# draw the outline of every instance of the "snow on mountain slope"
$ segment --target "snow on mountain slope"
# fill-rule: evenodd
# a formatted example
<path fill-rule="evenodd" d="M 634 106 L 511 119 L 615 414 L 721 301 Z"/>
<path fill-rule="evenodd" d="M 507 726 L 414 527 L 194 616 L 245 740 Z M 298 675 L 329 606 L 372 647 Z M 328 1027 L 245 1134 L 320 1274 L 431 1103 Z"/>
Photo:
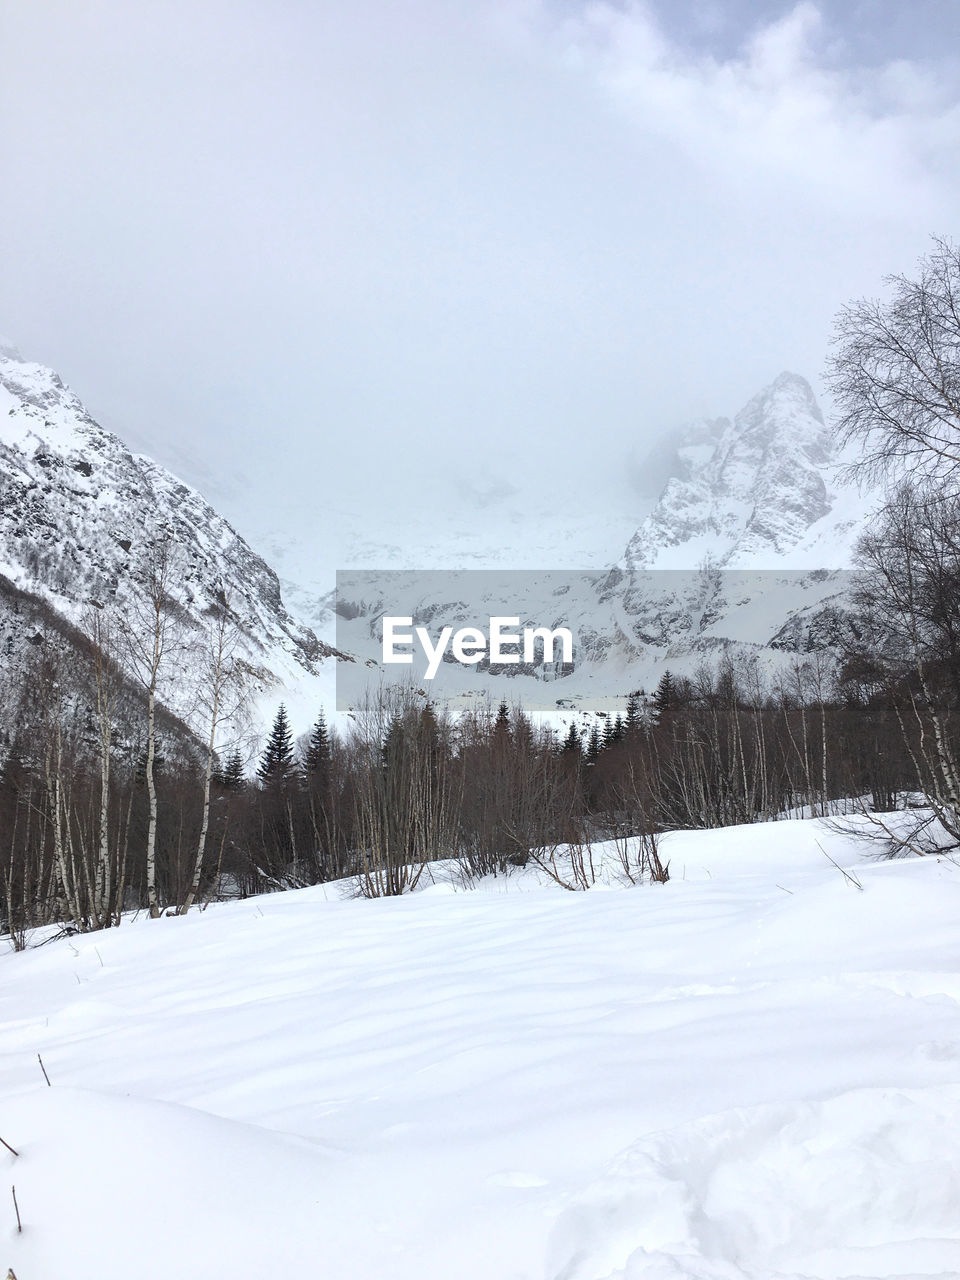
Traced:
<path fill-rule="evenodd" d="M 706 560 L 726 568 L 755 569 L 792 568 L 829 569 L 850 567 L 853 544 L 868 512 L 876 505 L 877 494 L 860 491 L 837 474 L 841 460 L 830 427 L 826 425 L 810 386 L 801 376 L 785 372 L 757 395 L 724 428 L 716 440 L 686 452 L 687 475 L 670 479 L 654 509 L 628 543 L 621 564 L 627 569 L 696 569 Z"/>
<path fill-rule="evenodd" d="M 736 643 L 775 662 L 803 628 L 796 620 L 841 600 L 846 584 L 834 572 L 849 564 L 853 544 L 877 498 L 840 479 L 837 450 L 807 382 L 784 373 L 733 418 L 698 422 L 679 437 L 670 462 L 677 472 L 640 528 L 629 512 L 644 504 L 626 482 L 608 492 L 584 479 L 581 490 L 566 500 L 534 501 L 515 483 L 478 471 L 426 487 L 393 513 L 326 502 L 278 513 L 259 509 L 251 494 L 241 501 L 250 535 L 276 566 L 296 618 L 289 613 L 273 570 L 198 493 L 100 428 L 54 374 L 3 348 L 0 365 L 0 574 L 43 596 L 75 623 L 92 600 L 130 609 L 137 595 L 136 572 L 154 539 L 169 531 L 178 559 L 178 584 L 193 627 L 200 629 L 221 579 L 238 616 L 249 662 L 260 671 L 261 714 L 268 718 L 281 696 L 290 704 L 298 730 L 312 723 L 318 704 L 333 702 L 334 663 L 320 663 L 334 637 L 334 573 L 348 564 L 362 571 L 360 587 L 369 607 L 339 646 L 377 663 L 376 603 L 390 598 L 387 574 L 381 591 L 369 571 L 424 570 L 423 590 L 412 589 L 423 614 L 441 622 L 436 606 L 453 601 L 443 625 L 473 624 L 470 583 L 438 597 L 429 576 L 439 570 L 504 572 L 504 584 L 521 595 L 503 602 L 525 625 L 572 624 L 580 637 L 575 671 L 545 701 L 618 702 L 629 689 L 654 683 L 665 661 L 679 671 Z M 436 695 L 544 698 L 536 677 L 512 680 L 445 666 Z M 549 568 L 571 571 L 570 618 L 563 618 Z M 357 685 L 360 668 L 354 663 L 346 676 Z M 608 570 L 629 537 L 616 569 Z"/>
<path fill-rule="evenodd" d="M 772 670 L 805 646 L 805 637 L 825 609 L 835 621 L 849 596 L 855 543 L 883 498 L 877 489 L 862 488 L 844 476 L 851 454 L 842 455 L 807 382 L 796 374 L 784 373 L 759 393 L 731 421 L 717 420 L 679 457 L 683 474 L 670 479 L 655 507 L 628 542 L 624 554 L 601 588 L 601 597 L 615 610 L 624 645 L 638 654 L 652 651 L 675 670 L 690 670 L 703 659 L 732 649 L 758 656 Z"/>
<path fill-rule="evenodd" d="M 276 525 L 276 512 L 254 511 L 244 526 L 249 538 L 261 550 L 280 576 L 285 602 L 319 635 L 333 645 L 333 588 L 338 570 L 424 571 L 605 569 L 637 523 L 638 501 L 629 491 L 598 491 L 585 483 L 583 491 L 550 500 L 507 491 L 480 503 L 473 491 L 450 484 L 444 488 L 425 481 L 422 493 L 403 510 L 389 513 L 348 505 L 343 495 L 328 505 L 285 509 L 283 526 Z"/>
<path fill-rule="evenodd" d="M 351 1280 L 883 1280 L 959 1274 L 960 985 L 956 941 L 960 870 L 946 858 L 864 863 L 861 845 L 817 819 L 664 836 L 661 851 L 674 875 L 667 884 L 568 893 L 523 871 L 467 892 L 452 878 L 400 899 L 357 901 L 328 886 L 223 905 L 183 918 L 129 921 L 120 928 L 0 956 L 0 1136 L 21 1154 L 0 1150 L 6 1189 L 0 1261 L 22 1280 L 201 1280 L 323 1275 Z M 17 1235 L 9 1186 L 15 1185 L 25 1230 Z M 822 851 L 858 875 L 859 891 Z M 54 1087 L 45 1087 L 36 1054 L 40 1052 Z"/>
<path fill-rule="evenodd" d="M 91 605 L 108 606 L 130 619 L 144 595 L 139 576 L 157 545 L 165 543 L 172 561 L 173 594 L 194 637 L 202 636 L 210 624 L 209 612 L 221 590 L 226 596 L 240 633 L 242 653 L 255 674 L 255 684 L 262 692 L 281 683 L 298 683 L 315 676 L 326 648 L 285 610 L 276 574 L 196 491 L 147 458 L 132 454 L 117 437 L 101 429 L 53 370 L 25 361 L 6 343 L 0 350 L 0 571 L 18 587 L 39 595 L 82 630 Z M 171 682 L 171 696 L 176 699 L 176 682 Z"/>
<path fill-rule="evenodd" d="M 675 470 L 655 507 L 632 536 L 619 563 L 607 572 L 526 574 L 495 571 L 488 575 L 342 575 L 341 592 L 349 616 L 338 625 L 339 644 L 377 664 L 380 613 L 412 616 L 435 627 L 481 626 L 488 614 L 519 615 L 521 627 L 569 625 L 576 637 L 574 662 L 558 681 L 552 672 L 520 670 L 488 676 L 482 662 L 473 670 L 445 662 L 429 691 L 442 698 L 509 696 L 541 709 L 568 703 L 596 709 L 620 709 L 629 690 L 654 684 L 666 665 L 676 672 L 693 672 L 699 664 L 730 652 L 753 657 L 771 674 L 804 650 L 807 635 L 825 609 L 835 622 L 849 593 L 854 544 L 881 495 L 843 479 L 842 459 L 806 380 L 784 372 L 731 420 L 715 419 L 696 424 L 681 436 L 672 458 Z M 354 701 L 369 668 L 357 667 L 344 675 Z"/>

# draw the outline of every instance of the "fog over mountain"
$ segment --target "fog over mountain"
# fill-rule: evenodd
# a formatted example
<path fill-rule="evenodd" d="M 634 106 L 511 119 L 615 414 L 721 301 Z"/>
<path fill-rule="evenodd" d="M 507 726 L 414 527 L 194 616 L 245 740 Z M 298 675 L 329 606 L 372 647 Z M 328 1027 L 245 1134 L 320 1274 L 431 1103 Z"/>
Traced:
<path fill-rule="evenodd" d="M 238 526 L 250 510 L 319 514 L 300 529 L 322 559 L 343 500 L 401 533 L 411 508 L 427 501 L 440 518 L 459 508 L 455 477 L 488 470 L 534 499 L 597 500 L 620 483 L 628 456 L 644 461 L 663 434 L 745 400 L 784 368 L 800 369 L 817 386 L 833 314 L 850 297 L 874 291 L 884 271 L 911 268 L 933 232 L 950 232 L 958 200 L 955 6 L 893 2 L 580 4 L 577 0 L 401 0 L 308 5 L 260 0 L 77 5 L 37 0 L 3 6 L 0 69 L 3 281 L 0 324 L 26 353 L 79 387 L 98 422 L 198 487 Z M 652 502 L 659 485 L 642 482 L 640 497 Z"/>
<path fill-rule="evenodd" d="M 948 231 L 960 197 L 955 151 L 960 106 L 951 9 L 930 2 L 914 24 L 895 3 L 580 3 L 576 0 L 488 0 L 463 7 L 430 0 L 323 5 L 236 3 L 68 6 L 40 0 L 2 9 L 0 111 L 17 126 L 0 131 L 2 287 L 0 323 L 30 359 L 80 389 L 87 414 L 182 520 L 191 554 L 207 555 L 198 525 L 234 528 L 273 604 L 249 623 L 260 644 L 297 647 L 298 626 L 331 638 L 331 592 L 337 568 L 472 568 L 606 570 L 713 558 L 801 555 L 806 567 L 850 540 L 865 507 L 830 486 L 829 406 L 819 382 L 837 309 L 925 252 L 930 232 Z M 716 417 L 746 405 L 784 369 L 803 372 L 824 421 L 796 412 L 800 467 L 787 434 L 770 443 Z M 180 510 L 170 474 L 193 494 Z"/>
<path fill-rule="evenodd" d="M 0 361 L 0 572 L 8 585 L 0 613 L 9 676 L 27 656 L 38 625 L 19 621 L 16 590 L 51 608 L 63 624 L 89 631 L 94 608 L 118 619 L 136 620 L 144 605 L 144 575 L 158 544 L 171 548 L 175 600 L 195 648 L 208 642 L 220 593 L 228 597 L 263 718 L 284 697 L 308 716 L 319 702 L 332 703 L 337 663 L 331 645 L 347 652 L 352 670 L 341 670 L 355 700 L 370 669 L 352 658 L 379 662 L 381 613 L 418 614 L 437 625 L 463 625 L 502 611 L 505 591 L 526 626 L 564 619 L 580 636 L 574 671 L 548 693 L 511 684 L 511 692 L 541 700 L 616 699 L 663 662 L 689 666 L 702 652 L 745 643 L 755 652 L 769 647 L 789 624 L 801 644 L 804 617 L 826 601 L 844 599 L 841 577 L 878 495 L 844 479 L 836 443 L 807 381 L 784 371 L 733 416 L 694 424 L 677 437 L 672 474 L 649 515 L 632 518 L 630 488 L 600 489 L 586 476 L 581 502 L 543 505 L 486 469 L 460 478 L 453 520 L 431 504 L 411 513 L 399 529 L 358 505 L 316 511 L 291 509 L 270 529 L 257 508 L 247 521 L 266 560 L 195 490 L 100 427 L 55 372 L 24 359 L 5 341 Z M 440 697 L 497 693 L 505 674 L 473 681 L 474 671 L 453 666 L 430 690 Z M 190 717 L 183 672 L 171 684 L 167 699 Z M 321 519 L 330 533 L 326 557 L 318 557 L 308 533 Z M 347 561 L 358 573 L 339 580 L 340 619 L 335 630 L 333 589 L 338 565 Z M 461 570 L 488 570 L 474 584 Z M 716 569 L 741 572 L 719 582 Z"/>
<path fill-rule="evenodd" d="M 0 1277 L 23 1280 L 955 1280 L 960 1279 L 960 627 L 960 0 L 0 0 L 0 539 Z"/>

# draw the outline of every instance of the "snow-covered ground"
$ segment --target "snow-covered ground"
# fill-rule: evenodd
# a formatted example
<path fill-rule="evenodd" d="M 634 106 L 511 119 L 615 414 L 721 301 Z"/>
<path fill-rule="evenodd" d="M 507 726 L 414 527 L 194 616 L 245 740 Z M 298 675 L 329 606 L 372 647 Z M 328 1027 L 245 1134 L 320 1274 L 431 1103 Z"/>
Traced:
<path fill-rule="evenodd" d="M 322 888 L 237 903 L 0 956 L 0 1136 L 21 1154 L 0 1150 L 0 1273 L 10 1266 L 19 1280 L 242 1280 L 292 1276 L 355 1280 L 716 1280 L 960 1276 L 960 867 L 945 858 L 865 864 L 862 847 L 811 820 L 665 837 L 670 883 L 569 893 L 525 873 L 466 892 L 451 879 L 399 900 L 345 900 Z M 822 849 L 859 877 L 861 890 L 830 863 Z M 15 1185 L 24 1230 L 17 1234 L 10 1185 Z"/>

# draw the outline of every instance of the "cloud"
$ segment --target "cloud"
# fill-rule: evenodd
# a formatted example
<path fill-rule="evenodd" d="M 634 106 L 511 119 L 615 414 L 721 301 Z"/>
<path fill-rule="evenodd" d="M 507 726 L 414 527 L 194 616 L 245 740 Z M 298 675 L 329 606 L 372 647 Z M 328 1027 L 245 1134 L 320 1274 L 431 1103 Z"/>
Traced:
<path fill-rule="evenodd" d="M 919 57 L 861 60 L 837 21 L 806 2 L 769 21 L 716 24 L 731 8 L 703 6 L 687 37 L 650 6 L 546 0 L 330 0 L 212 0 L 208 3 L 36 0 L 6 9 L 0 55 L 1 294 L 0 325 L 29 354 L 58 367 L 106 423 L 199 477 L 244 529 L 254 521 L 312 520 L 321 537 L 325 510 L 348 505 L 400 524 L 405 503 L 431 501 L 441 514 L 448 490 L 424 479 L 440 472 L 552 484 L 593 502 L 622 476 L 624 455 L 689 415 L 728 413 L 786 366 L 817 377 L 834 311 L 852 295 L 875 289 L 883 272 L 909 268 L 933 232 L 949 232 L 957 203 L 957 87 L 944 67 Z"/>
<path fill-rule="evenodd" d="M 666 139 L 715 180 L 755 194 L 759 182 L 805 189 L 806 197 L 847 217 L 866 205 L 882 217 L 915 216 L 918 200 L 947 214 L 956 189 L 954 168 L 960 123 L 956 84 L 938 69 L 895 58 L 879 66 L 837 65 L 839 38 L 827 28 L 819 7 L 805 0 L 774 20 L 753 28 L 734 57 L 698 55 L 667 39 L 648 6 L 593 3 L 558 26 L 555 35 L 570 62 L 595 81 L 641 133 Z"/>

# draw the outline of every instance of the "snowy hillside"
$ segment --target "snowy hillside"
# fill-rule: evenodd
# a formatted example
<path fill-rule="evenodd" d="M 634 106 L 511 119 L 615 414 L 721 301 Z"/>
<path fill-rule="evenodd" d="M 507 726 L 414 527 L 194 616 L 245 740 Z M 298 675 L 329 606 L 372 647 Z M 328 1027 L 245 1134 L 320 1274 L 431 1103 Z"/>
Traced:
<path fill-rule="evenodd" d="M 546 499 L 541 495 L 501 490 L 489 496 L 448 480 L 425 483 L 419 498 L 392 515 L 364 505 L 347 506 L 346 495 L 338 494 L 329 505 L 285 508 L 281 524 L 275 511 L 251 508 L 244 522 L 245 533 L 279 573 L 285 602 L 299 617 L 329 643 L 334 643 L 332 607 L 336 572 L 346 570 L 428 571 L 443 570 L 604 570 L 635 527 L 639 516 L 648 506 L 625 485 L 616 491 L 594 489 L 587 478 L 580 492 Z"/>
<path fill-rule="evenodd" d="M 55 374 L 0 348 L 0 572 L 81 627 L 92 603 L 105 603 L 128 615 L 138 607 L 138 573 L 158 540 L 168 537 L 175 554 L 178 593 L 191 629 L 202 636 L 221 583 L 238 618 L 247 661 L 257 674 L 262 721 L 285 699 L 300 729 L 312 722 L 319 704 L 333 702 L 334 663 L 322 661 L 334 644 L 365 662 L 342 664 L 341 704 L 355 701 L 380 655 L 378 620 L 401 570 L 424 571 L 424 581 L 408 588 L 416 605 L 391 607 L 457 626 L 500 612 L 521 615 L 522 625 L 573 625 L 578 635 L 575 671 L 545 693 L 538 675 L 512 680 L 447 664 L 431 692 L 441 698 L 518 696 L 535 706 L 618 704 L 631 688 L 655 683 L 665 662 L 680 671 L 735 644 L 775 665 L 803 636 L 817 610 L 841 603 L 853 544 L 877 498 L 842 480 L 836 448 L 807 382 L 784 373 L 734 417 L 693 424 L 664 455 L 675 471 L 652 512 L 638 524 L 644 504 L 628 481 L 608 492 L 597 492 L 587 481 L 574 499 L 535 500 L 510 481 L 479 468 L 409 503 L 393 523 L 381 512 L 322 503 L 303 510 L 263 511 L 247 496 L 245 530 L 270 558 L 277 574 L 196 491 L 98 426 Z M 348 565 L 358 570 L 355 591 L 345 585 L 352 625 L 334 627 L 334 574 Z M 5 610 L 8 653 L 29 641 Z M 438 570 L 458 571 L 454 589 L 431 579 Z M 549 568 L 569 571 L 571 586 L 558 586 Z M 490 591 L 465 571 L 491 572 Z"/>
<path fill-rule="evenodd" d="M 276 575 L 199 493 L 144 456 L 134 456 L 117 437 L 99 427 L 52 370 L 23 360 L 7 343 L 0 346 L 0 572 L 21 589 L 43 598 L 68 620 L 83 629 L 92 606 L 104 606 L 129 619 L 143 602 L 140 575 L 155 548 L 163 542 L 171 554 L 173 593 L 189 631 L 200 637 L 210 625 L 210 608 L 222 590 L 241 634 L 242 651 L 262 692 L 278 683 L 310 680 L 326 651 L 310 630 L 293 620 L 285 607 Z M 14 636 L 10 620 L 0 634 Z"/>
<path fill-rule="evenodd" d="M 764 570 L 778 568 L 833 569 L 850 567 L 853 544 L 869 511 L 877 504 L 877 493 L 862 492 L 837 472 L 843 460 L 808 383 L 799 375 L 784 372 L 758 394 L 730 421 L 711 422 L 712 432 L 679 451 L 682 474 L 669 480 L 656 506 L 630 540 L 621 563 L 627 569 L 696 569 L 707 559 L 722 567 Z"/>
<path fill-rule="evenodd" d="M 756 658 L 771 673 L 805 649 L 807 635 L 827 616 L 835 620 L 849 594 L 854 545 L 881 496 L 844 478 L 844 462 L 806 380 L 784 372 L 731 419 L 704 420 L 681 435 L 671 458 L 675 471 L 652 512 L 633 533 L 619 562 L 606 572 L 514 573 L 485 564 L 489 574 L 405 574 L 370 571 L 341 575 L 340 595 L 347 617 L 338 620 L 338 646 L 360 655 L 370 664 L 342 672 L 341 696 L 353 701 L 379 658 L 379 618 L 382 613 L 414 616 L 433 625 L 470 626 L 499 613 L 521 616 L 520 626 L 570 626 L 577 638 L 573 667 L 558 682 L 550 671 L 487 674 L 482 663 L 473 671 L 447 662 L 430 687 L 433 695 L 452 699 L 509 696 L 543 709 L 564 705 L 621 710 L 628 690 L 655 684 L 665 667 L 690 673 L 703 661 L 728 652 Z"/>
<path fill-rule="evenodd" d="M 639 653 L 653 651 L 677 669 L 691 669 L 704 657 L 733 649 L 760 657 L 768 668 L 777 666 L 793 650 L 804 652 L 808 633 L 824 629 L 822 618 L 834 619 L 848 601 L 855 544 L 883 497 L 878 489 L 863 488 L 845 474 L 853 455 L 841 452 L 806 380 L 786 371 L 760 392 L 733 419 L 710 422 L 677 454 L 681 475 L 669 480 L 656 506 L 629 541 L 622 558 L 603 586 L 601 596 L 618 607 L 619 625 L 628 645 Z"/>
<path fill-rule="evenodd" d="M 664 836 L 670 883 L 567 893 L 524 872 L 468 892 L 454 880 L 396 900 L 343 900 L 334 885 L 210 908 L 205 914 L 136 924 L 0 957 L 0 1137 L 0 1165 L 23 1218 L 19 1235 L 7 1190 L 0 1262 L 21 1280 L 238 1280 L 321 1275 L 346 1280 L 911 1280 L 960 1274 L 960 979 L 955 958 L 960 869 L 943 858 L 865 864 L 860 845 L 813 820 Z M 860 889 L 829 862 L 823 849 L 858 878 Z"/>

